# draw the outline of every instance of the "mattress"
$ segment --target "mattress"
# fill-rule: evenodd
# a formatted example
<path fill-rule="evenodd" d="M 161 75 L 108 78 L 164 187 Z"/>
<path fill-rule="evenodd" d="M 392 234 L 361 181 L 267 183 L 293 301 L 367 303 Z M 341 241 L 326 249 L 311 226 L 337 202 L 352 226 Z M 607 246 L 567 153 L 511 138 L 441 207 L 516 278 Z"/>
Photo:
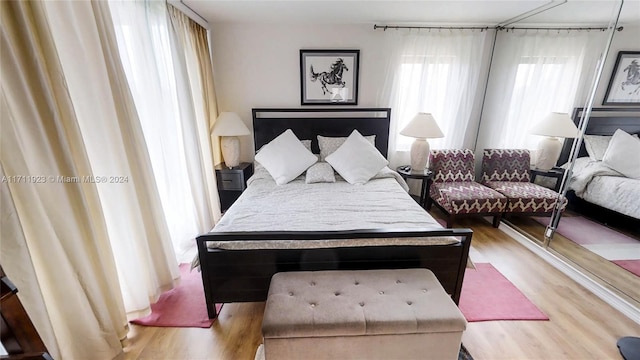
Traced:
<path fill-rule="evenodd" d="M 625 177 L 614 170 L 610 169 L 600 161 L 592 161 L 587 158 L 578 158 L 575 163 L 572 177 L 569 185 L 569 189 L 574 190 L 577 196 L 589 202 L 640 220 L 640 180 Z"/>
<path fill-rule="evenodd" d="M 260 164 L 256 164 L 255 173 L 248 181 L 248 187 L 223 216 L 212 232 L 313 231 L 329 232 L 334 231 L 383 229 L 387 231 L 416 229 L 425 230 L 443 230 L 442 226 L 421 207 L 407 192 L 408 188 L 404 180 L 395 172 L 386 167 L 365 185 L 351 185 L 336 175 L 336 183 L 324 183 L 306 184 L 304 175 L 285 185 L 276 185 L 272 177 Z M 294 248 L 349 246 L 364 246 L 385 244 L 410 245 L 425 245 L 425 241 L 434 244 L 450 244 L 459 240 L 449 237 L 428 237 L 421 238 L 373 239 L 345 240 L 335 239 L 295 241 L 270 241 L 250 240 L 217 242 L 209 241 L 208 248 Z"/>

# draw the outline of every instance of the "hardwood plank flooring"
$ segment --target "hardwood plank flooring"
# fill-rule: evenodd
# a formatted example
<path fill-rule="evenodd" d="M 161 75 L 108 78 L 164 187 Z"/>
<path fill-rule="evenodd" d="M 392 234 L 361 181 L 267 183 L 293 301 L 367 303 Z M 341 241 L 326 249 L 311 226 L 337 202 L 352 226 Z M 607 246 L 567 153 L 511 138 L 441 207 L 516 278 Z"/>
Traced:
<path fill-rule="evenodd" d="M 468 227 L 474 229 L 472 261 L 488 261 L 502 273 L 549 317 L 551 321 L 493 321 L 469 323 L 463 337 L 463 342 L 475 360 L 497 359 L 621 359 L 615 343 L 621 336 L 640 336 L 640 326 L 611 307 L 508 236 L 482 219 L 470 218 L 456 223 L 456 227 Z M 261 342 L 260 327 L 265 303 L 236 303 L 225 304 L 218 319 L 210 329 L 171 328 L 157 328 L 132 325 L 125 349 L 124 359 L 253 359 L 257 348 Z"/>
<path fill-rule="evenodd" d="M 620 267 L 614 263 L 598 255 L 579 245 L 556 232 L 549 246 L 550 251 L 564 260 L 577 266 L 580 268 L 595 281 L 606 287 L 635 306 L 640 308 L 640 277 Z M 541 243 L 544 238 L 544 234 L 545 226 L 529 218 L 523 217 L 514 217 L 508 220 L 522 232 L 537 240 Z M 621 231 L 621 232 L 630 237 L 638 239 L 637 234 Z M 565 216 L 576 216 L 570 213 Z"/>

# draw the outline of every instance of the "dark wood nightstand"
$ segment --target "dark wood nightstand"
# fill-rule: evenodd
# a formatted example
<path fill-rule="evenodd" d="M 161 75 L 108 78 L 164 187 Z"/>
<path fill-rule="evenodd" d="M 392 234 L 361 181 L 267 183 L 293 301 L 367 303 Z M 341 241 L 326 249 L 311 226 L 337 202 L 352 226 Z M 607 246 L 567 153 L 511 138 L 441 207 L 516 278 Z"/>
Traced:
<path fill-rule="evenodd" d="M 223 163 L 215 166 L 218 191 L 221 205 L 221 210 L 225 211 L 233 204 L 246 188 L 246 181 L 253 173 L 253 163 L 242 163 L 235 167 L 229 168 Z"/>
<path fill-rule="evenodd" d="M 424 208 L 426 204 L 428 198 L 433 172 L 429 170 L 418 171 L 414 171 L 407 165 L 397 167 L 396 171 L 405 179 L 418 179 L 422 181 L 421 192 L 419 200 L 419 204 Z"/>
<path fill-rule="evenodd" d="M 555 167 L 549 170 L 534 169 L 530 169 L 530 182 L 534 182 L 537 176 L 556 178 L 555 183 L 553 190 L 557 192 L 559 191 L 565 171 L 565 169 Z"/>

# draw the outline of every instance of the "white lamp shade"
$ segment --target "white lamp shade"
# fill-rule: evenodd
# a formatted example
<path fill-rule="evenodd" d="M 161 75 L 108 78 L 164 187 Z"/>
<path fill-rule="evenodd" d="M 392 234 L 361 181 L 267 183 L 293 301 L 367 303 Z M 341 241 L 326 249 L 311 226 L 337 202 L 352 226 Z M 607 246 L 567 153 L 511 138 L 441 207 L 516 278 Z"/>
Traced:
<path fill-rule="evenodd" d="M 440 138 L 444 137 L 444 135 L 439 127 L 432 114 L 420 112 L 421 113 L 416 114 L 412 120 L 400 131 L 400 134 L 405 136 L 417 138 Z"/>
<path fill-rule="evenodd" d="M 241 136 L 250 134 L 249 130 L 241 119 L 236 113 L 232 112 L 222 112 L 218 117 L 214 125 L 213 134 L 219 136 Z"/>
<path fill-rule="evenodd" d="M 573 138 L 577 137 L 579 131 L 569 115 L 565 113 L 553 112 L 543 118 L 545 119 L 530 129 L 530 133 L 536 135 L 567 138 Z"/>

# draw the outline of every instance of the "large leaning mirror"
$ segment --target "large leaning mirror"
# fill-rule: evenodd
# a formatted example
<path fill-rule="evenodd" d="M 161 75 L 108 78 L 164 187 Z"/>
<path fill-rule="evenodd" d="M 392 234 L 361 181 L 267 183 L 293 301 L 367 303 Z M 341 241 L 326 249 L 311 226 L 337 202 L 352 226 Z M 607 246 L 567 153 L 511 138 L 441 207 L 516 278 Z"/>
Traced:
<path fill-rule="evenodd" d="M 510 52 L 521 58 L 514 76 L 516 86 L 511 97 L 521 102 L 513 106 L 513 99 L 508 104 L 540 120 L 529 129 L 526 147 L 532 150 L 532 181 L 559 193 L 552 216 L 512 216 L 506 219 L 508 225 L 533 242 L 634 306 L 640 308 L 640 201 L 639 172 L 637 149 L 640 143 L 633 135 L 640 133 L 640 86 L 633 76 L 640 78 L 638 64 L 640 60 L 637 40 L 640 24 L 626 21 L 625 12 L 635 4 L 601 1 L 601 13 L 588 15 L 581 12 L 579 2 L 566 2 L 506 26 L 511 31 L 498 34 L 496 51 Z M 560 154 L 552 154 L 552 165 L 543 164 L 549 155 L 544 144 L 547 136 L 560 143 Z M 554 28 L 551 24 L 561 19 L 564 24 L 570 21 L 576 24 L 568 29 Z M 521 56 L 528 51 L 536 55 Z M 564 198 L 569 201 L 565 208 Z"/>

